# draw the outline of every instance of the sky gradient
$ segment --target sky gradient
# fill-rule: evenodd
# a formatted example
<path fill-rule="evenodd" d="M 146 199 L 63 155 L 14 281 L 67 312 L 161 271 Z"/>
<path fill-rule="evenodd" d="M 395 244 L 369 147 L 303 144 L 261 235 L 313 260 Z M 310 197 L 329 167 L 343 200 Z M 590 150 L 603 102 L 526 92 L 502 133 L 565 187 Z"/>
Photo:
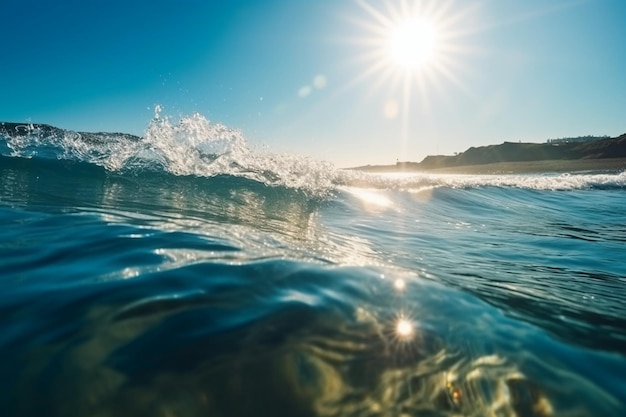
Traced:
<path fill-rule="evenodd" d="M 429 154 L 451 154 L 476 146 L 512 141 L 542 142 L 550 138 L 592 134 L 615 136 L 626 132 L 626 0 L 507 0 L 445 1 L 232 0 L 70 1 L 1 0 L 0 9 L 3 51 L 0 63 L 0 121 L 46 123 L 73 130 L 127 132 L 142 135 L 159 104 L 173 120 L 197 112 L 209 119 L 241 130 L 252 147 L 263 146 L 274 152 L 290 152 L 332 162 L 341 167 L 369 164 L 387 164 L 402 160 L 419 161 Z M 398 67 L 383 53 L 388 31 L 411 11 L 435 23 L 439 39 L 437 59 L 417 70 Z"/>

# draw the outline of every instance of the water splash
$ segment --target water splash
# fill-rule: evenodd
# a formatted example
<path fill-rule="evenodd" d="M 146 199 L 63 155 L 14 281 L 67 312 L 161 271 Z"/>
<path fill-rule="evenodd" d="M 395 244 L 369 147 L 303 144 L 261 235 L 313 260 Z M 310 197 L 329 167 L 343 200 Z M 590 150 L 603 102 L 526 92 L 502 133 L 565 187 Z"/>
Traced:
<path fill-rule="evenodd" d="M 85 133 L 60 129 L 45 125 L 21 125 L 13 127 L 8 134 L 6 129 L 0 130 L 6 140 L 0 150 L 3 156 L 65 160 L 95 164 L 113 172 L 137 172 L 152 171 L 165 172 L 178 176 L 214 177 L 221 175 L 228 175 L 247 178 L 271 186 L 281 186 L 302 190 L 315 196 L 326 195 L 334 188 L 338 171 L 332 164 L 297 155 L 272 153 L 251 150 L 242 132 L 219 123 L 212 123 L 199 113 L 183 117 L 177 122 L 172 122 L 171 117 L 163 116 L 161 106 L 156 106 L 154 118 L 150 122 L 143 138 L 119 133 Z"/>
<path fill-rule="evenodd" d="M 175 175 L 186 175 L 208 177 L 219 175 L 227 175 L 240 176 L 274 186 L 282 186 L 304 190 L 317 194 L 324 194 L 333 189 L 338 170 L 332 164 L 296 155 L 271 153 L 251 150 L 242 132 L 218 123 L 212 123 L 197 112 L 189 117 L 184 117 L 177 123 L 172 123 L 169 118 L 160 116 L 161 108 L 157 106 L 154 118 L 146 131 L 145 146 L 159 156 L 167 171 Z"/>

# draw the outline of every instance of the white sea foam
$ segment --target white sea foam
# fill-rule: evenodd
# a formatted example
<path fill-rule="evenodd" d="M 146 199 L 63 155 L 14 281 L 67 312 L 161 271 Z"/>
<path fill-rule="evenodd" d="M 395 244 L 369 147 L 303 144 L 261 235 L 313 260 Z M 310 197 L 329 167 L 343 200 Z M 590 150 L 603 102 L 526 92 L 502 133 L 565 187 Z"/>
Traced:
<path fill-rule="evenodd" d="M 462 188 L 495 187 L 508 188 L 519 188 L 541 190 L 568 190 L 598 188 L 626 188 L 626 172 L 616 173 L 570 173 L 557 175 L 540 173 L 520 175 L 507 174 L 493 175 L 464 175 L 417 173 L 413 174 L 405 173 L 379 174 L 372 174 L 354 171 L 337 176 L 344 185 L 384 189 L 393 189 L 409 191 L 418 191 L 427 188 L 439 187 Z"/>

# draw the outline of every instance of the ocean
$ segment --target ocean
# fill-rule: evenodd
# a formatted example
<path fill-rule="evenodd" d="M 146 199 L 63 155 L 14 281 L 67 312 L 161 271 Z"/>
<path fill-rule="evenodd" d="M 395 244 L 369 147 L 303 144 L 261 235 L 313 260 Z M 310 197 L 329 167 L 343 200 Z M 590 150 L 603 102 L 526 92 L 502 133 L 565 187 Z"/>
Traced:
<path fill-rule="evenodd" d="M 330 164 L 295 155 L 271 153 L 251 146 L 241 132 L 206 120 L 198 114 L 174 122 L 157 114 L 142 139 L 120 134 L 85 135 L 65 130 L 44 131 L 28 123 L 0 136 L 0 408 L 6 416 L 626 416 L 626 172 L 588 172 L 496 175 L 374 174 L 338 169 Z"/>

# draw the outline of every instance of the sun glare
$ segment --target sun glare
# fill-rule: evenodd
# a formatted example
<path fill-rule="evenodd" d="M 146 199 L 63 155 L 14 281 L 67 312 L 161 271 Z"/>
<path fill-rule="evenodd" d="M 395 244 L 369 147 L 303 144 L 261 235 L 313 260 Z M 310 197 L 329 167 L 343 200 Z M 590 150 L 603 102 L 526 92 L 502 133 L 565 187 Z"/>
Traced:
<path fill-rule="evenodd" d="M 391 29 L 388 38 L 388 48 L 389 56 L 393 63 L 403 68 L 410 70 L 418 70 L 429 63 L 434 57 L 436 48 L 437 32 L 433 24 L 423 19 L 411 19 L 402 22 Z"/>
<path fill-rule="evenodd" d="M 410 339 L 413 335 L 414 330 L 413 325 L 408 319 L 404 318 L 400 318 L 396 323 L 395 330 L 396 336 L 402 340 L 406 340 Z"/>
<path fill-rule="evenodd" d="M 402 102 L 400 113 L 406 113 L 411 96 L 417 96 L 423 100 L 427 100 L 428 90 L 440 89 L 442 82 L 450 82 L 465 90 L 458 76 L 459 56 L 467 52 L 460 43 L 473 9 L 457 7 L 453 1 L 425 0 L 421 1 L 393 0 L 372 1 L 368 0 L 355 0 L 363 13 L 360 17 L 347 18 L 360 28 L 360 34 L 348 40 L 359 48 L 360 52 L 355 57 L 362 70 L 351 83 L 359 83 L 367 80 L 372 81 L 372 88 L 386 87 L 388 93 L 402 93 Z M 390 113 L 386 105 L 385 113 Z M 390 112 L 395 116 L 396 112 Z"/>
<path fill-rule="evenodd" d="M 462 90 L 468 91 L 460 77 L 462 73 L 461 57 L 470 52 L 463 39 L 473 22 L 475 8 L 454 0 L 355 0 L 360 12 L 346 17 L 359 30 L 345 40 L 356 47 L 354 54 L 354 64 L 359 66 L 359 71 L 345 87 L 348 88 L 363 83 L 371 97 L 381 100 L 379 107 L 382 117 L 390 121 L 398 120 L 401 128 L 398 155 L 402 159 L 407 158 L 410 141 L 417 135 L 410 131 L 415 122 L 415 114 L 427 115 L 432 111 L 431 104 L 436 95 L 450 91 L 444 84 L 453 84 Z"/>

